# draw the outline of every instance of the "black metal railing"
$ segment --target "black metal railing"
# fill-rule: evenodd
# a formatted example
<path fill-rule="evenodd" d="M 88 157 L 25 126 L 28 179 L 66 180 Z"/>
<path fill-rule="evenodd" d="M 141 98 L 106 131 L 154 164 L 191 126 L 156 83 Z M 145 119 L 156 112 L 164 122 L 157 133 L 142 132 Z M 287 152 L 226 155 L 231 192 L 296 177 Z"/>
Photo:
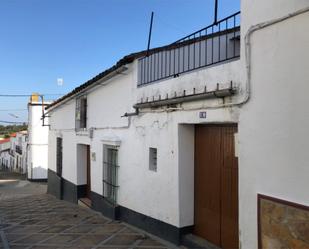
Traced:
<path fill-rule="evenodd" d="M 138 65 L 138 84 L 139 86 L 170 77 L 177 77 L 182 73 L 184 73 L 204 67 L 212 65 L 240 57 L 240 44 L 239 40 L 240 34 L 240 12 L 238 12 L 221 20 L 214 24 L 208 26 L 180 39 L 173 43 L 160 49 L 155 49 L 146 56 L 140 59 Z"/>
<path fill-rule="evenodd" d="M 117 192 L 119 187 L 117 184 L 118 170 L 119 166 L 115 164 L 108 162 L 104 162 L 103 173 L 103 195 L 106 199 L 106 200 L 110 202 L 111 204 L 116 205 L 117 196 Z"/>

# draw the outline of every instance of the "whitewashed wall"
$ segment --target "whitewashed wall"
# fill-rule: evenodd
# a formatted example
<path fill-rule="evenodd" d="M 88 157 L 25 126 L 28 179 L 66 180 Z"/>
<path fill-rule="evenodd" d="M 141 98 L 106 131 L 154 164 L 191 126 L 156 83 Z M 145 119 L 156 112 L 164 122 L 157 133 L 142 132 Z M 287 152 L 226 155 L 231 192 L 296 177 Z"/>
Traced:
<path fill-rule="evenodd" d="M 10 141 L 6 142 L 4 142 L 0 144 L 0 151 L 1 151 L 5 150 L 10 149 Z"/>
<path fill-rule="evenodd" d="M 119 151 L 119 179 L 120 185 L 118 203 L 136 211 L 179 227 L 193 225 L 193 150 L 194 124 L 204 122 L 238 122 L 240 150 L 239 155 L 239 176 L 240 238 L 243 248 L 256 248 L 257 243 L 256 204 L 257 192 L 309 205 L 305 190 L 309 187 L 305 177 L 309 174 L 306 163 L 309 159 L 305 150 L 309 146 L 305 135 L 309 120 L 306 114 L 307 99 L 306 94 L 308 74 L 307 65 L 308 51 L 303 49 L 308 44 L 308 36 L 305 31 L 308 23 L 308 15 L 303 15 L 255 33 L 252 37 L 252 75 L 251 79 L 252 93 L 250 101 L 239 110 L 237 107 L 222 109 L 207 109 L 207 120 L 201 120 L 198 116 L 199 110 L 222 104 L 222 100 L 210 100 L 181 105 L 185 110 L 174 112 L 143 113 L 137 117 L 132 117 L 131 122 L 126 118 L 119 118 L 127 111 L 133 111 L 132 105 L 146 99 L 157 99 L 161 96 L 188 93 L 203 91 L 205 86 L 210 90 L 214 90 L 219 82 L 219 87 L 227 87 L 231 81 L 243 92 L 245 88 L 244 34 L 251 25 L 282 16 L 308 5 L 307 1 L 292 2 L 288 1 L 274 1 L 270 2 L 242 1 L 242 55 L 241 60 L 185 74 L 177 78 L 159 82 L 143 87 L 137 88 L 136 62 L 125 74 L 112 79 L 108 85 L 88 94 L 88 127 L 96 128 L 93 139 L 88 138 L 87 133 L 75 133 L 74 126 L 75 101 L 71 101 L 52 113 L 50 140 L 50 168 L 55 170 L 55 136 L 62 136 L 64 140 L 64 177 L 76 184 L 83 184 L 85 179 L 76 170 L 77 144 L 90 144 L 92 152 L 96 153 L 96 160 L 91 162 L 92 190 L 102 195 L 103 140 L 111 138 L 121 140 Z M 148 171 L 148 147 L 158 147 L 158 172 Z M 244 96 L 239 95 L 230 99 L 226 102 L 237 102 Z"/>
<path fill-rule="evenodd" d="M 28 178 L 33 179 L 47 179 L 48 159 L 48 136 L 49 128 L 46 126 L 42 126 L 43 122 L 42 121 L 42 105 L 39 103 L 33 103 L 33 105 L 29 103 L 28 110 L 28 137 L 29 141 L 28 148 L 28 155 L 27 159 L 28 169 Z"/>
<path fill-rule="evenodd" d="M 179 124 L 189 124 L 205 122 L 238 122 L 238 110 L 231 108 L 218 110 L 214 109 L 207 111 L 207 120 L 199 118 L 199 109 L 209 105 L 222 104 L 222 100 L 211 100 L 201 101 L 194 104 L 184 104 L 183 107 L 187 110 L 176 112 L 143 113 L 130 119 L 122 116 L 126 112 L 134 111 L 132 106 L 143 98 L 174 93 L 185 90 L 189 93 L 196 87 L 196 92 L 204 90 L 205 84 L 209 90 L 213 90 L 217 87 L 217 83 L 221 83 L 219 87 L 228 87 L 231 80 L 240 88 L 239 61 L 228 63 L 182 75 L 178 78 L 160 82 L 143 87 L 137 88 L 137 61 L 130 65 L 123 75 L 118 75 L 102 86 L 94 91 L 87 93 L 88 111 L 88 128 L 94 128 L 94 137 L 90 139 L 87 132 L 75 132 L 75 101 L 69 101 L 51 113 L 49 143 L 49 168 L 56 171 L 56 137 L 60 135 L 63 139 L 63 177 L 75 184 L 85 184 L 85 171 L 80 170 L 80 165 L 77 161 L 77 144 L 90 144 L 92 153 L 96 155 L 95 161 L 91 160 L 91 190 L 102 195 L 103 144 L 108 140 L 120 140 L 121 144 L 119 148 L 119 183 L 118 204 L 146 215 L 179 227 L 193 225 L 193 173 L 194 165 L 191 147 L 191 154 L 187 160 L 188 164 L 183 163 L 184 152 L 186 148 L 185 139 L 178 140 L 178 134 L 183 132 L 179 128 Z M 154 147 L 158 149 L 158 171 L 154 172 L 149 170 L 149 147 Z M 194 137 L 194 129 L 190 128 L 187 137 Z"/>
<path fill-rule="evenodd" d="M 7 167 L 10 167 L 10 155 L 8 151 L 11 147 L 11 144 L 10 139 L 8 142 L 4 142 L 0 144 L 0 167 L 2 166 L 1 163 Z"/>
<path fill-rule="evenodd" d="M 259 31 L 254 32 L 251 38 L 252 50 L 251 63 L 252 67 L 251 84 L 252 88 L 250 101 L 241 109 L 239 128 L 239 138 L 240 148 L 239 159 L 240 225 L 242 248 L 248 248 L 253 249 L 257 248 L 257 193 L 263 194 L 302 204 L 309 205 L 309 197 L 308 193 L 309 185 L 309 170 L 308 166 L 309 156 L 308 152 L 309 144 L 307 128 L 309 124 L 308 108 L 309 102 L 308 96 L 309 86 L 308 82 L 309 76 L 308 66 L 309 50 L 309 35 L 308 31 L 309 19 L 309 13 L 283 21 Z M 250 26 L 289 14 L 295 11 L 309 6 L 308 0 L 300 0 L 296 1 L 284 0 L 263 1 L 243 0 L 242 5 L 242 43 L 245 34 Z M 242 58 L 243 68 L 245 68 L 243 56 Z"/>
<path fill-rule="evenodd" d="M 20 173 L 24 173 L 23 174 L 27 172 L 27 160 L 26 162 L 27 156 L 27 131 L 21 131 L 16 133 L 16 137 L 12 138 L 11 139 L 11 149 L 14 155 L 15 161 L 15 166 L 14 170 Z M 19 147 L 21 150 L 21 154 L 16 150 L 16 146 L 20 146 Z"/>

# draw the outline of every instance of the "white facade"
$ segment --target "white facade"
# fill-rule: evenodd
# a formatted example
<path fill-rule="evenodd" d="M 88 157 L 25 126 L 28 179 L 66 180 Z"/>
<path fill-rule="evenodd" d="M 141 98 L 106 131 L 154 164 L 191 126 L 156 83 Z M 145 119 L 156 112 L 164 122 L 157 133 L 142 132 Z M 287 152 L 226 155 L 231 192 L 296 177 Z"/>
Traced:
<path fill-rule="evenodd" d="M 129 65 L 129 69 L 123 75 L 111 80 L 107 85 L 87 94 L 88 108 L 88 127 L 94 129 L 93 139 L 89 139 L 88 132 L 75 132 L 75 100 L 68 102 L 50 114 L 49 159 L 49 168 L 56 172 L 56 137 L 62 136 L 63 140 L 63 177 L 74 184 L 85 184 L 85 176 L 78 175 L 77 162 L 77 144 L 86 144 L 91 145 L 91 152 L 96 153 L 96 160 L 91 162 L 91 190 L 101 195 L 103 190 L 102 181 L 103 169 L 103 145 L 120 140 L 118 164 L 120 165 L 119 172 L 119 181 L 120 185 L 117 203 L 128 208 L 178 227 L 192 225 L 193 219 L 193 204 L 186 200 L 192 198 L 193 190 L 193 169 L 189 172 L 190 176 L 183 185 L 179 181 L 179 170 L 186 170 L 178 158 L 182 156 L 178 147 L 182 148 L 183 144 L 179 144 L 178 137 L 178 129 L 182 129 L 182 124 L 192 124 L 204 122 L 204 120 L 199 118 L 199 110 L 206 110 L 203 106 L 216 104 L 215 101 L 204 101 L 197 103 L 183 105 L 184 111 L 156 113 L 146 113 L 136 117 L 121 117 L 124 113 L 132 111 L 132 106 L 143 96 L 152 96 L 156 93 L 171 93 L 175 90 L 188 92 L 195 87 L 199 91 L 203 90 L 205 81 L 209 89 L 216 87 L 218 81 L 229 85 L 230 79 L 239 84 L 240 82 L 238 71 L 239 61 L 230 63 L 184 75 L 180 78 L 140 88 L 136 87 L 136 63 Z M 207 110 L 208 122 L 237 122 L 237 110 L 231 109 Z M 158 171 L 154 173 L 148 169 L 148 153 L 149 147 L 158 147 Z M 182 212 L 190 214 L 182 217 Z M 194 136 L 194 131 L 188 136 Z M 186 178 L 186 174 L 180 176 Z M 190 163 L 194 165 L 193 159 Z"/>
<path fill-rule="evenodd" d="M 49 129 L 48 125 L 48 120 L 49 119 L 45 118 L 44 123 L 45 126 L 43 126 L 42 114 L 45 107 L 48 103 L 43 103 L 39 101 L 31 101 L 28 105 L 28 147 L 27 151 L 28 155 L 27 161 L 28 175 L 28 179 L 35 180 L 42 180 L 47 179 L 48 159 L 48 135 Z"/>
<path fill-rule="evenodd" d="M 262 23 L 270 23 L 267 27 L 258 29 L 250 34 L 251 53 L 250 60 L 251 71 L 250 78 L 251 91 L 250 100 L 242 107 L 239 122 L 239 186 L 240 202 L 239 206 L 240 220 L 240 235 L 243 248 L 257 248 L 257 214 L 256 195 L 259 193 L 302 204 L 308 206 L 309 202 L 308 190 L 309 186 L 308 178 L 309 174 L 308 162 L 309 158 L 307 151 L 309 145 L 307 128 L 309 120 L 307 107 L 308 103 L 307 91 L 309 90 L 308 80 L 309 34 L 307 30 L 309 23 L 309 4 L 308 0 L 290 1 L 275 0 L 271 1 L 242 1 L 242 40 L 250 27 Z M 284 20 L 275 20 L 286 16 Z M 242 56 L 243 68 L 245 60 Z"/>
<path fill-rule="evenodd" d="M 10 140 L 9 138 L 7 139 L 0 140 L 0 168 L 4 170 L 8 169 L 10 165 L 10 153 L 9 155 L 10 147 Z"/>
<path fill-rule="evenodd" d="M 27 147 L 27 131 L 21 131 L 11 134 L 11 135 L 7 142 L 3 143 L 3 141 L 0 141 L 0 165 L 1 163 L 3 167 L 3 169 L 24 174 L 26 173 L 27 169 L 26 165 L 27 159 L 27 155 L 26 151 Z"/>
<path fill-rule="evenodd" d="M 27 172 L 27 164 L 26 166 L 27 158 L 27 140 L 28 138 L 27 131 L 19 131 L 21 132 L 16 132 L 16 135 L 12 136 L 10 140 L 10 153 L 11 157 L 10 168 L 12 171 L 17 172 L 24 174 Z"/>
<path fill-rule="evenodd" d="M 76 99 L 72 98 L 58 106 L 49 109 L 50 121 L 48 164 L 50 170 L 57 172 L 56 138 L 61 137 L 63 141 L 62 177 L 75 185 L 87 184 L 86 171 L 83 167 L 80 145 L 90 145 L 91 159 L 91 191 L 103 196 L 103 151 L 104 145 L 116 146 L 118 150 L 118 187 L 117 204 L 176 227 L 180 228 L 194 225 L 194 128 L 195 124 L 238 123 L 239 195 L 239 236 L 241 248 L 257 249 L 257 193 L 284 199 L 309 206 L 309 197 L 306 191 L 309 187 L 307 162 L 309 158 L 306 149 L 309 145 L 306 129 L 309 122 L 306 107 L 308 106 L 306 94 L 307 89 L 309 48 L 309 33 L 305 32 L 309 23 L 309 12 L 300 13 L 268 26 L 248 33 L 249 28 L 257 24 L 285 16 L 296 11 L 309 7 L 308 0 L 297 1 L 277 0 L 273 2 L 244 0 L 242 4 L 241 39 L 241 58 L 227 63 L 205 68 L 137 88 L 137 77 L 138 60 L 126 65 L 127 70 L 107 80 L 99 80 L 100 85 L 78 95 L 87 95 L 87 130 L 75 131 L 75 117 Z M 132 107 L 142 99 L 157 99 L 161 96 L 180 96 L 183 92 L 190 93 L 216 90 L 229 87 L 231 80 L 238 93 L 232 97 L 202 100 L 185 103 L 169 108 L 141 109 L 139 115 L 128 117 L 122 117 L 125 113 L 135 111 Z M 149 148 L 157 148 L 157 172 L 149 170 Z M 199 116 L 201 111 L 206 111 L 206 119 Z M 245 42 L 245 34 L 250 39 Z"/>

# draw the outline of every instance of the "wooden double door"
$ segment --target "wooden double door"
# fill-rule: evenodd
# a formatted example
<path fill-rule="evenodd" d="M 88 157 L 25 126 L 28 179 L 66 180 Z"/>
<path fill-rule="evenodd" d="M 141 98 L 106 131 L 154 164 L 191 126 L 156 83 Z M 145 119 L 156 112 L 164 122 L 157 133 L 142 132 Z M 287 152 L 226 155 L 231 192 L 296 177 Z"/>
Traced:
<path fill-rule="evenodd" d="M 227 125 L 197 125 L 195 129 L 195 176 L 194 217 L 195 221 L 194 230 L 195 234 L 224 249 L 238 249 L 239 245 L 238 222 L 238 161 L 235 156 L 234 139 L 234 135 L 237 131 L 237 126 L 232 123 Z"/>

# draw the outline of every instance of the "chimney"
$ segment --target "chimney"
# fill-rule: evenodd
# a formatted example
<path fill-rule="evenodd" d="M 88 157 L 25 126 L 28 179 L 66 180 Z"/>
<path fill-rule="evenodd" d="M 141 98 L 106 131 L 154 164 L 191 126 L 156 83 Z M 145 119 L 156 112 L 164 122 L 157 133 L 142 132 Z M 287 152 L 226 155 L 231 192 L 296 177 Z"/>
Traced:
<path fill-rule="evenodd" d="M 32 103 L 37 102 L 35 103 L 39 102 L 39 93 L 32 93 L 31 97 L 30 98 L 30 103 Z"/>

